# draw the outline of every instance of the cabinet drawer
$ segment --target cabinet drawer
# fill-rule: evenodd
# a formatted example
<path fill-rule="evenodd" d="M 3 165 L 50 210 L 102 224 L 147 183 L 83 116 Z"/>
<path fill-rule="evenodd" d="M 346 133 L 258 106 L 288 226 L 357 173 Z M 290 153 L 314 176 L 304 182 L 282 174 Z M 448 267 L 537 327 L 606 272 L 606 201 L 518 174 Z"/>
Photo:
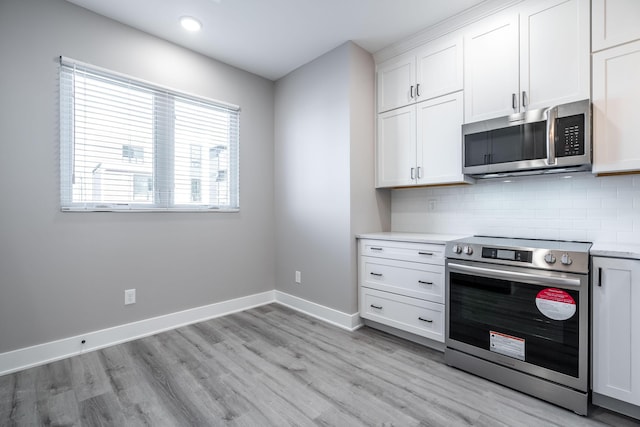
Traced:
<path fill-rule="evenodd" d="M 360 257 L 360 285 L 366 287 L 427 300 L 438 303 L 444 303 L 444 266 L 400 261 L 371 257 Z"/>
<path fill-rule="evenodd" d="M 440 304 L 371 289 L 360 287 L 360 313 L 361 317 L 393 327 L 440 342 L 444 342 L 444 306 Z"/>
<path fill-rule="evenodd" d="M 405 261 L 444 265 L 444 245 L 415 243 L 378 240 L 370 240 L 364 239 L 360 241 L 360 255 L 367 256 Z"/>

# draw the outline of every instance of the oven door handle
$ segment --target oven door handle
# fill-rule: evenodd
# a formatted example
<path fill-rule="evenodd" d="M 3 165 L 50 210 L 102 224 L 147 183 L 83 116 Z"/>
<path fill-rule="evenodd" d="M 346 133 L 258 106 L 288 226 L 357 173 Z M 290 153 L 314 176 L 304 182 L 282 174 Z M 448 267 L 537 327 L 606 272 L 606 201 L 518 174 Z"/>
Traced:
<path fill-rule="evenodd" d="M 546 276 L 542 276 L 537 274 L 499 270 L 489 268 L 463 265 L 455 263 L 449 263 L 448 266 L 450 269 L 465 273 L 473 273 L 485 277 L 490 277 L 498 279 L 526 281 L 528 283 L 544 285 L 554 285 L 578 287 L 580 286 L 581 282 L 579 278 L 573 278 Z"/>

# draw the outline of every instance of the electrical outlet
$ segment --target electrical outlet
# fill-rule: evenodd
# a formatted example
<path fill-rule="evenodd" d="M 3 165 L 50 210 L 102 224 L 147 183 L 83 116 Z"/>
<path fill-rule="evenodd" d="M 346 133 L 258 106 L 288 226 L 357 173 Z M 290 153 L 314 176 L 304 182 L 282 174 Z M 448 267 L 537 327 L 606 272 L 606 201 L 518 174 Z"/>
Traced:
<path fill-rule="evenodd" d="M 295 283 L 300 284 L 301 284 L 301 272 L 299 271 L 295 271 Z"/>
<path fill-rule="evenodd" d="M 429 199 L 428 202 L 428 211 L 434 211 L 436 208 L 437 204 L 437 200 L 435 199 Z"/>
<path fill-rule="evenodd" d="M 125 305 L 134 304 L 136 303 L 136 289 L 127 289 L 129 290 L 125 290 L 125 298 L 124 303 Z"/>

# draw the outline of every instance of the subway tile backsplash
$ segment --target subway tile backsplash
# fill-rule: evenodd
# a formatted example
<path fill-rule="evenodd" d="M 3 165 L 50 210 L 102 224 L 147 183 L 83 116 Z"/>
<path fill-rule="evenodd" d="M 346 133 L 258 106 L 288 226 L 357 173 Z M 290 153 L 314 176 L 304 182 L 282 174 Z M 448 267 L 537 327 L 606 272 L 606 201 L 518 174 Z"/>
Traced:
<path fill-rule="evenodd" d="M 627 175 L 604 177 L 595 177 L 589 173 L 578 173 L 571 175 L 536 176 L 504 179 L 480 180 L 474 185 L 404 189 L 392 190 L 392 230 L 400 232 L 418 232 L 499 236 L 586 241 L 597 242 L 640 243 L 640 175 Z"/>

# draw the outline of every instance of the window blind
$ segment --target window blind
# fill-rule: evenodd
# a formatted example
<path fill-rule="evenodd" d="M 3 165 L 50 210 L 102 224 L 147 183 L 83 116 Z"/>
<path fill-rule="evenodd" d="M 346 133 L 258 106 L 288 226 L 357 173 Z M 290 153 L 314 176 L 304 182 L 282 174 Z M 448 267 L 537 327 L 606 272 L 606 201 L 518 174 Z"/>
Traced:
<path fill-rule="evenodd" d="M 61 57 L 60 62 L 60 143 L 61 165 L 61 210 L 100 211 L 239 210 L 239 107 L 228 104 L 196 97 L 158 86 L 120 74 Z"/>

